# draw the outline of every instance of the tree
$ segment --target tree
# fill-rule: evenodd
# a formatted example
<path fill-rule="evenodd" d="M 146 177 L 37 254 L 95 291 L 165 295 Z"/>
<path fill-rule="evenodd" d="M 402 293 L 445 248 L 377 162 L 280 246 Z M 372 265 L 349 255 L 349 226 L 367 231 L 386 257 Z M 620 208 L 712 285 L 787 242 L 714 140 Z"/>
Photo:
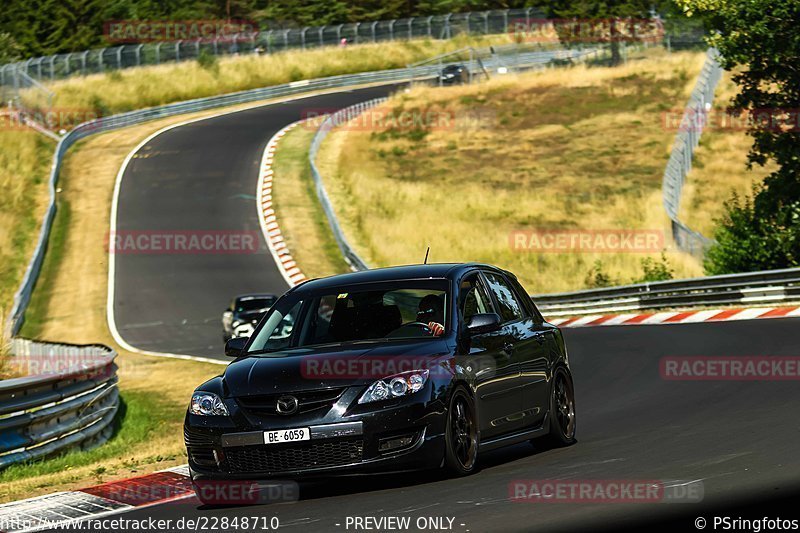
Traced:
<path fill-rule="evenodd" d="M 733 114 L 748 113 L 750 117 L 748 133 L 753 137 L 754 143 L 748 155 L 748 167 L 774 161 L 778 167 L 753 192 L 752 197 L 742 201 L 735 197 L 725 205 L 726 212 L 715 233 L 717 243 L 709 252 L 705 267 L 710 274 L 800 266 L 800 109 L 800 34 L 797 30 L 800 19 L 800 3 L 795 0 L 678 0 L 689 15 L 702 17 L 713 32 L 708 43 L 720 50 L 722 67 L 734 72 L 733 79 L 740 89 L 728 108 Z"/>
<path fill-rule="evenodd" d="M 661 0 L 612 0 L 608 1 L 586 0 L 545 0 L 538 4 L 546 10 L 548 17 L 565 20 L 587 21 L 590 27 L 594 24 L 598 25 L 590 30 L 594 35 L 603 26 L 607 26 L 607 31 L 603 28 L 603 35 L 595 36 L 599 42 L 610 42 L 612 56 L 610 64 L 615 65 L 621 63 L 620 43 L 628 38 L 627 31 L 627 26 L 630 21 L 641 25 L 643 21 L 651 19 L 654 11 L 667 6 L 672 2 Z M 567 25 L 567 31 L 558 31 L 562 41 L 569 42 L 575 32 Z M 585 40 L 587 36 L 579 35 L 578 39 Z"/>
<path fill-rule="evenodd" d="M 0 32 L 0 64 L 12 62 L 20 58 L 20 53 L 21 51 L 19 46 L 11 35 L 7 33 Z"/>

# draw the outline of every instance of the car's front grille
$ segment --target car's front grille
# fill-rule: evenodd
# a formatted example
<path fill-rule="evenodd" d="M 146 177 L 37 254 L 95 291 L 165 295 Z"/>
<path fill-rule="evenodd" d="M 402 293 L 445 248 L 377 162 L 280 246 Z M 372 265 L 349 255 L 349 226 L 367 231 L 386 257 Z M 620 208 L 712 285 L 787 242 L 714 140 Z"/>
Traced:
<path fill-rule="evenodd" d="M 277 473 L 343 465 L 361 461 L 363 457 L 363 440 L 359 439 L 324 439 L 302 443 L 283 444 L 268 446 L 257 446 L 234 448 L 225 449 L 225 455 L 230 471 L 236 473 Z"/>
<path fill-rule="evenodd" d="M 317 411 L 324 413 L 331 409 L 348 387 L 321 389 L 291 393 L 298 401 L 298 409 L 295 414 L 305 414 Z M 241 396 L 236 399 L 241 408 L 256 415 L 279 416 L 287 416 L 278 413 L 276 408 L 278 399 L 288 394 L 271 394 L 267 395 Z"/>

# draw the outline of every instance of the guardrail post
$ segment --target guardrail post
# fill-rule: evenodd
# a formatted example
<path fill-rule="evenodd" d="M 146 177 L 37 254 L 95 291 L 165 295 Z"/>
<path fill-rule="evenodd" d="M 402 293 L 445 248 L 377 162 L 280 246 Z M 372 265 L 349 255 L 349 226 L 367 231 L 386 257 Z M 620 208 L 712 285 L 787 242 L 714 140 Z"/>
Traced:
<path fill-rule="evenodd" d="M 308 31 L 309 27 L 305 26 L 301 31 L 301 41 L 302 49 L 306 49 L 306 32 Z"/>
<path fill-rule="evenodd" d="M 362 22 L 357 22 L 354 27 L 355 37 L 354 43 L 355 42 L 357 45 L 359 42 L 359 31 L 361 23 Z"/>
<path fill-rule="evenodd" d="M 413 37 L 413 25 L 414 17 L 412 17 L 408 19 L 408 38 L 410 41 Z"/>
<path fill-rule="evenodd" d="M 371 31 L 372 41 L 373 43 L 377 42 L 376 33 L 376 27 L 378 23 L 378 21 L 374 21 L 371 25 Z"/>
<path fill-rule="evenodd" d="M 179 40 L 175 44 L 174 50 L 175 56 L 175 60 L 176 62 L 180 61 L 180 44 L 183 42 Z"/>
<path fill-rule="evenodd" d="M 124 47 L 121 46 L 117 47 L 115 55 L 117 60 L 117 69 L 121 69 L 122 67 L 122 52 L 123 48 Z"/>
<path fill-rule="evenodd" d="M 324 29 L 328 26 L 321 26 L 318 30 L 318 35 L 319 39 L 320 47 L 324 46 Z"/>
<path fill-rule="evenodd" d="M 432 38 L 432 22 L 433 16 L 429 16 L 428 18 L 427 16 L 427 34 L 428 38 Z"/>
<path fill-rule="evenodd" d="M 396 19 L 392 19 L 389 24 L 390 38 L 389 40 L 392 41 L 394 40 L 394 25 L 396 21 Z"/>

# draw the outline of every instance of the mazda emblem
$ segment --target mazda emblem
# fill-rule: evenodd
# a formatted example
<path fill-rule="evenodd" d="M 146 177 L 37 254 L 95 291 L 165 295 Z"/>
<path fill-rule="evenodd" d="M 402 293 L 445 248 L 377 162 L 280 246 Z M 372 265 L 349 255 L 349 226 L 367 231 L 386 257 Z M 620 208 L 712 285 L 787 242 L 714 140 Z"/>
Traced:
<path fill-rule="evenodd" d="M 279 414 L 285 415 L 289 415 L 293 414 L 297 412 L 299 408 L 299 403 L 297 398 L 293 396 L 288 395 L 279 397 L 276 403 L 276 409 Z"/>

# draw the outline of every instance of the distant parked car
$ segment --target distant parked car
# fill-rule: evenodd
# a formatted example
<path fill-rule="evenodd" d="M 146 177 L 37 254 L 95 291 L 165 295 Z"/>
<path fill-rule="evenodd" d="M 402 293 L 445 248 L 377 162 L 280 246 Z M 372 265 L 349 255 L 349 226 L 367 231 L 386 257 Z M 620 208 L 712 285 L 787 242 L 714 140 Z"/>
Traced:
<path fill-rule="evenodd" d="M 224 312 L 222 317 L 223 335 L 223 339 L 226 341 L 232 338 L 241 337 L 248 337 L 251 335 L 262 316 L 268 311 L 277 300 L 277 296 L 273 294 L 249 294 L 238 296 L 234 298 Z"/>
<path fill-rule="evenodd" d="M 441 85 L 455 85 L 469 83 L 469 72 L 465 66 L 460 64 L 450 65 L 443 68 L 439 76 L 438 83 Z"/>

